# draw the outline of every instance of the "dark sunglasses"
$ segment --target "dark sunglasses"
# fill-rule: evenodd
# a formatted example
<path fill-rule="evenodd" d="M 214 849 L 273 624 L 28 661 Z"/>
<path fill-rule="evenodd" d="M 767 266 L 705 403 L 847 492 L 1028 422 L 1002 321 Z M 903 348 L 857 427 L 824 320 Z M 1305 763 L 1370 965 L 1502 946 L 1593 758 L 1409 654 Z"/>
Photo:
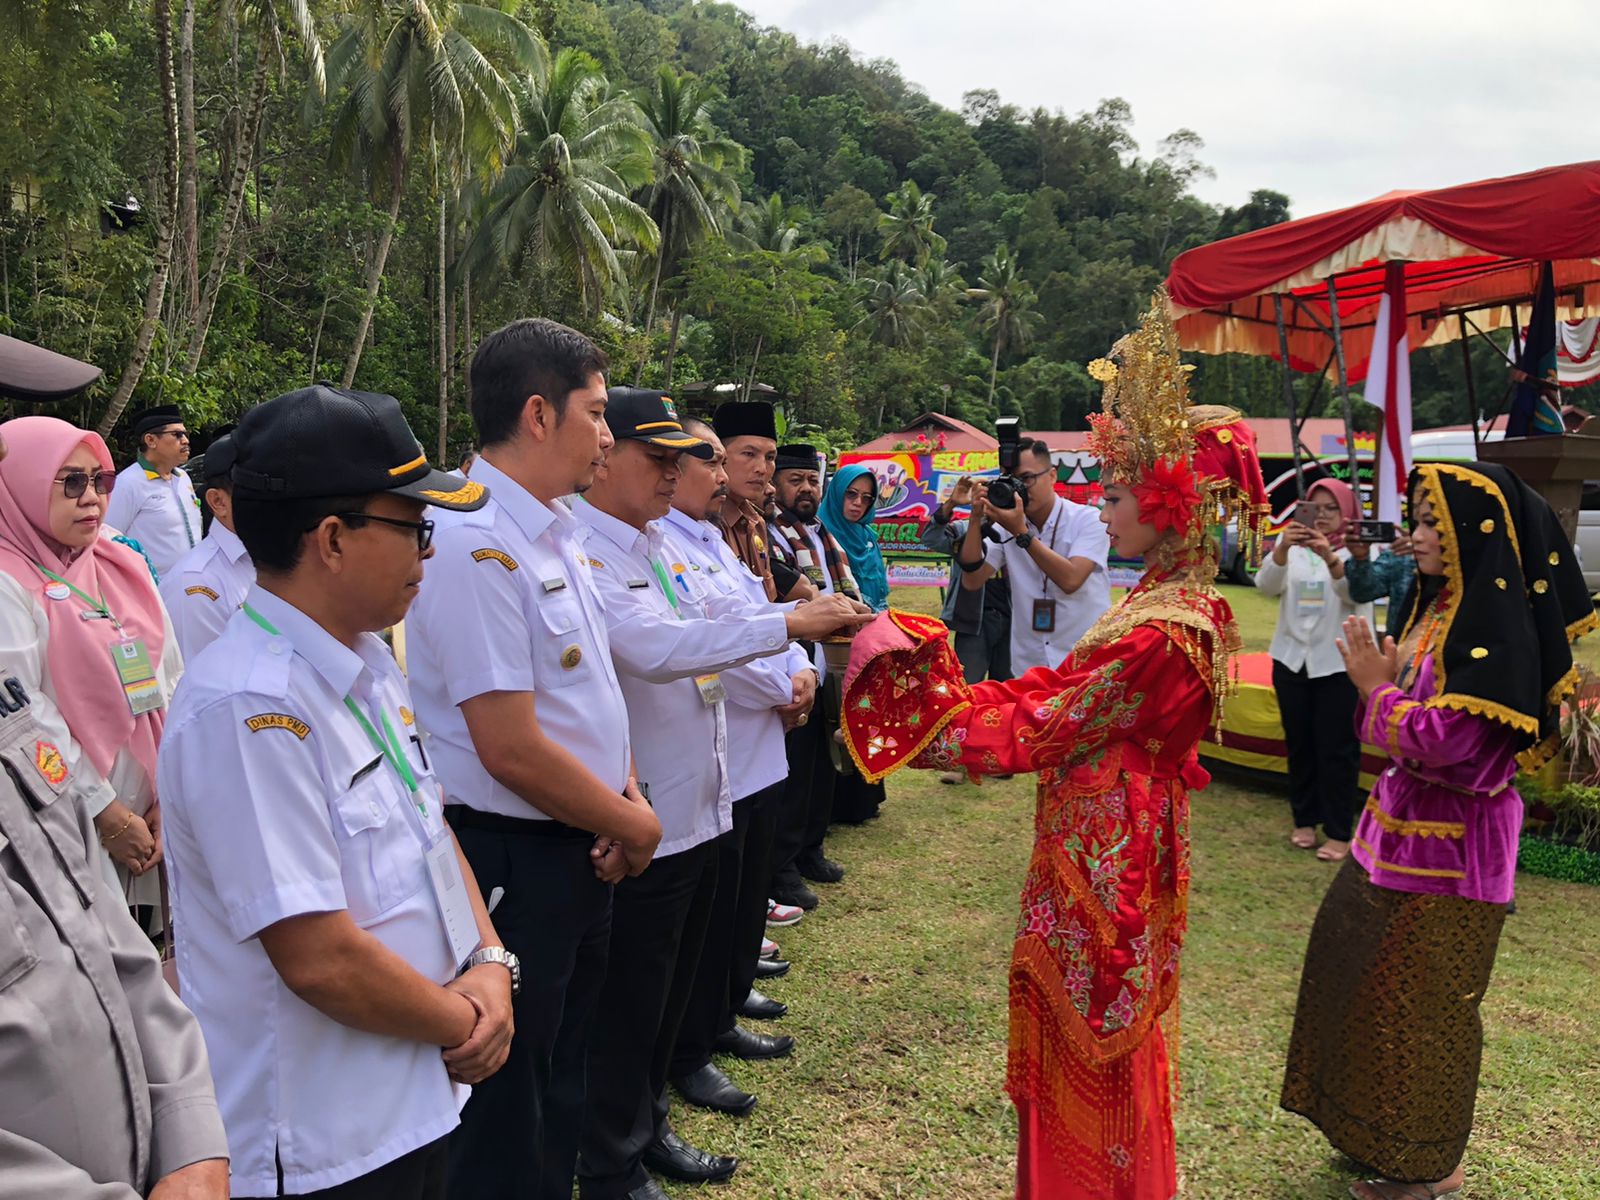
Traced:
<path fill-rule="evenodd" d="M 169 435 L 181 440 L 187 440 L 190 436 L 188 431 L 184 429 L 174 430 L 165 430 L 155 431 L 155 436 L 167 436 Z"/>
<path fill-rule="evenodd" d="M 81 470 L 70 470 L 54 481 L 62 486 L 65 496 L 70 499 L 79 499 L 86 493 L 92 478 L 97 495 L 104 496 L 111 495 L 116 481 L 116 473 L 111 471 L 99 471 L 92 474 Z"/>
<path fill-rule="evenodd" d="M 428 520 L 414 522 L 379 516 L 368 513 L 349 512 L 332 514 L 356 529 L 362 522 L 373 521 L 392 526 L 412 530 L 416 536 L 419 554 L 425 554 L 430 547 L 435 528 L 435 522 Z"/>

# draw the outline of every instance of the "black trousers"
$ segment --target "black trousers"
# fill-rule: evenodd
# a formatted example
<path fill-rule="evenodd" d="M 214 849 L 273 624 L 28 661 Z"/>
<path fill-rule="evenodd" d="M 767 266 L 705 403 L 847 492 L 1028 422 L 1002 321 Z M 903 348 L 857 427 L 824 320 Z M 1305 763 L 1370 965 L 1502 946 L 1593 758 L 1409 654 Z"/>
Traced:
<path fill-rule="evenodd" d="M 785 741 L 789 771 L 779 818 L 773 853 L 774 877 L 794 873 L 796 859 L 806 850 L 820 850 L 831 817 L 836 777 L 825 739 L 830 733 L 824 720 L 815 719 L 788 732 Z"/>
<path fill-rule="evenodd" d="M 611 945 L 612 970 L 598 998 L 588 1055 L 589 1101 L 576 1172 L 583 1200 L 607 1200 L 625 1196 L 650 1178 L 640 1162 L 645 1148 L 667 1130 L 667 1071 L 695 977 L 717 886 L 718 846 L 715 840 L 652 862 L 642 874 L 618 884 L 614 903 Z"/>
<path fill-rule="evenodd" d="M 1311 680 L 1303 669 L 1297 673 L 1274 660 L 1273 679 L 1288 752 L 1290 799 L 1295 827 L 1322 827 L 1328 838 L 1345 842 L 1351 838 L 1359 797 L 1360 743 L 1353 726 L 1360 694 L 1344 672 Z"/>
<path fill-rule="evenodd" d="M 733 830 L 718 840 L 717 885 L 699 965 L 669 1067 L 668 1079 L 678 1079 L 709 1064 L 715 1037 L 734 1028 L 736 1008 L 753 986 L 765 929 L 765 921 L 771 878 L 771 851 L 784 785 L 780 782 L 735 802 L 732 812 Z"/>
<path fill-rule="evenodd" d="M 965 681 L 970 684 L 987 680 L 1004 681 L 1012 678 L 1010 659 L 1010 624 L 1009 613 L 1002 617 L 992 615 L 990 607 L 986 605 L 979 632 L 974 634 L 956 632 L 953 642 L 954 649 L 963 669 Z"/>
<path fill-rule="evenodd" d="M 612 916 L 612 887 L 597 879 L 589 856 L 593 835 L 553 823 L 505 821 L 507 825 L 540 827 L 529 831 L 481 827 L 489 818 L 452 805 L 445 810 L 486 901 L 497 887 L 505 892 L 491 915 L 497 932 L 522 963 L 522 987 L 513 1002 L 515 1032 L 505 1066 L 474 1089 L 459 1126 L 450 1136 L 450 1195 L 457 1200 L 570 1200 L 586 1097 L 586 1055 L 593 1011 L 606 975 Z"/>
<path fill-rule="evenodd" d="M 443 1200 L 446 1194 L 447 1138 L 439 1138 L 363 1175 L 328 1188 L 306 1193 L 291 1194 L 306 1200 Z M 280 1190 L 279 1195 L 291 1195 Z"/>

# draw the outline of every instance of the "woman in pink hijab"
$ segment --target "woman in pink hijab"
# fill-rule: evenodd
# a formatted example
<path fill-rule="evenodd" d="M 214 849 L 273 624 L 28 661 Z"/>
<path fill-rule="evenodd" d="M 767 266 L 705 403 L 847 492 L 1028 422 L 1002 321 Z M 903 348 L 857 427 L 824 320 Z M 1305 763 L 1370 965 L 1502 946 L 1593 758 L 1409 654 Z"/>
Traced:
<path fill-rule="evenodd" d="M 139 553 L 115 541 L 102 522 L 116 470 L 102 438 L 51 416 L 27 416 L 0 425 L 9 453 L 0 465 L 0 662 L 31 694 L 44 736 L 33 750 L 46 776 L 71 782 L 73 794 L 93 815 L 102 842 L 134 904 L 154 903 L 161 844 L 154 784 L 156 755 L 164 710 L 183 668 L 176 641 L 146 562 Z"/>

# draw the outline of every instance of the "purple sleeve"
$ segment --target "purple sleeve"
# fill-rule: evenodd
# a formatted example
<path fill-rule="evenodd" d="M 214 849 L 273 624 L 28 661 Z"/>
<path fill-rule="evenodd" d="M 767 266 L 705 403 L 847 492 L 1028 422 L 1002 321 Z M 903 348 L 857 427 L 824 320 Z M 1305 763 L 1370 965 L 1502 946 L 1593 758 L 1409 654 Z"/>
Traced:
<path fill-rule="evenodd" d="M 1495 731 L 1494 723 L 1471 713 L 1429 706 L 1414 699 L 1396 684 L 1385 684 L 1373 692 L 1358 711 L 1358 734 L 1367 744 L 1385 748 L 1393 760 L 1406 759 L 1431 767 L 1471 762 L 1484 752 Z"/>

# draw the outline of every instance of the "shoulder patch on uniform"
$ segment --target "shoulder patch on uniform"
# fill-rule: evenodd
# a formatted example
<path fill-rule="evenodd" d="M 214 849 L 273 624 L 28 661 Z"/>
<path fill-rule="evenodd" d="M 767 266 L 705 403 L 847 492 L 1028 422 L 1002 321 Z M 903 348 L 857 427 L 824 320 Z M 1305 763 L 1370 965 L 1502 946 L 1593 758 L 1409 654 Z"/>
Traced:
<path fill-rule="evenodd" d="M 516 571 L 520 565 L 510 555 L 501 550 L 494 548 L 482 548 L 472 552 L 471 558 L 476 562 L 491 560 L 499 563 L 509 571 Z"/>
<path fill-rule="evenodd" d="M 35 762 L 41 774 L 50 784 L 58 786 L 64 782 L 68 775 L 68 769 L 63 757 L 55 745 L 41 740 L 36 743 Z"/>
<path fill-rule="evenodd" d="M 411 710 L 407 707 L 403 705 L 399 709 L 399 714 L 402 720 L 403 724 L 409 727 L 414 725 L 414 716 Z"/>
<path fill-rule="evenodd" d="M 588 564 L 593 568 L 598 569 L 605 569 L 605 564 L 600 560 L 591 557 L 587 559 Z"/>
<path fill-rule="evenodd" d="M 245 719 L 245 723 L 250 732 L 258 732 L 265 729 L 283 729 L 287 730 L 303 741 L 310 732 L 309 726 L 303 721 L 289 714 L 277 712 L 259 714 Z"/>
<path fill-rule="evenodd" d="M 185 594 L 190 596 L 199 595 L 204 596 L 215 603 L 219 598 L 218 592 L 208 587 L 197 585 L 185 588 Z"/>

